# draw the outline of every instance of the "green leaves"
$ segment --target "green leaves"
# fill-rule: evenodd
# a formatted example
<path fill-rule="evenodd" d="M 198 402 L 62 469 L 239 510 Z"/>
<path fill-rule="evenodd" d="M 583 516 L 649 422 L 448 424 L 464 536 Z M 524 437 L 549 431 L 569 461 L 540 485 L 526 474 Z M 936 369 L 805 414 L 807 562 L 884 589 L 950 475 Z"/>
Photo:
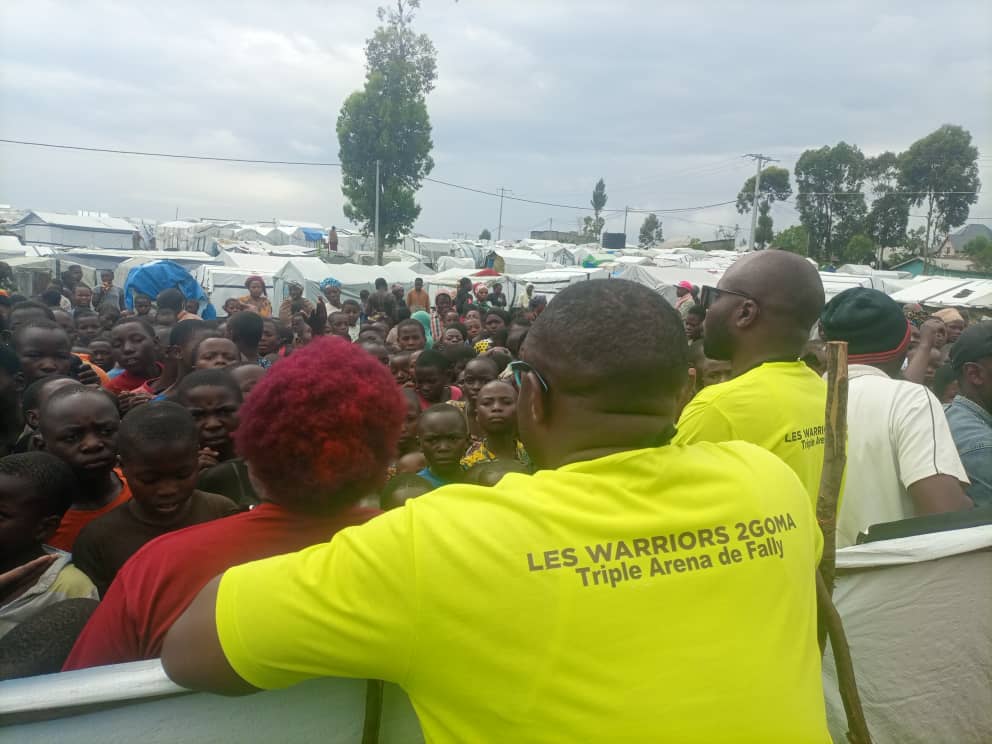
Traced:
<path fill-rule="evenodd" d="M 825 146 L 817 150 L 806 150 L 794 166 L 798 190 L 796 202 L 802 224 L 809 234 L 809 255 L 818 260 L 833 258 L 838 248 L 847 244 L 851 237 L 861 230 L 867 209 L 862 189 L 867 172 L 866 158 L 858 147 L 841 142 L 833 147 Z"/>
<path fill-rule="evenodd" d="M 436 50 L 428 37 L 412 31 L 413 9 L 420 6 L 416 0 L 401 0 L 394 9 L 379 8 L 378 17 L 385 22 L 366 43 L 367 71 L 364 88 L 351 94 L 344 102 L 337 123 L 342 171 L 342 191 L 346 199 L 343 212 L 350 221 L 360 224 L 366 235 L 374 231 L 376 163 L 380 166 L 380 230 L 385 244 L 395 243 L 410 230 L 421 211 L 414 197 L 424 178 L 433 169 L 431 127 L 424 96 L 433 89 L 436 78 Z"/>
<path fill-rule="evenodd" d="M 650 213 L 642 223 L 639 234 L 639 246 L 646 249 L 663 241 L 663 226 L 656 214 Z"/>
<path fill-rule="evenodd" d="M 975 270 L 987 273 L 992 273 L 992 240 L 984 236 L 977 236 L 969 241 L 963 246 L 962 251 L 971 261 Z"/>

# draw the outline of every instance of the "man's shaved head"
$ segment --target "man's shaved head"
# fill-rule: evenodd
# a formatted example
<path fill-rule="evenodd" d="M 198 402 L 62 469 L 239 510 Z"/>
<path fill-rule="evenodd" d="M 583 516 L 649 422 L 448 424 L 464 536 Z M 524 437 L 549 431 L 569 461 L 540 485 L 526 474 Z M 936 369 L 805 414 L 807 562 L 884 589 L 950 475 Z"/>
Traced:
<path fill-rule="evenodd" d="M 663 395 L 673 395 L 686 383 L 688 364 L 688 349 L 681 317 L 660 295 L 639 284 L 627 280 L 612 279 L 587 281 L 570 286 L 555 297 L 531 328 L 521 353 L 559 390 L 579 395 L 594 395 L 631 401 Z M 621 328 L 637 328 L 638 334 L 621 333 Z"/>
<path fill-rule="evenodd" d="M 706 357 L 737 362 L 734 369 L 739 373 L 746 367 L 774 358 L 799 358 L 823 307 L 825 298 L 822 283 L 815 267 L 803 257 L 783 251 L 767 250 L 744 256 L 731 266 L 720 280 L 715 298 L 707 309 L 704 339 Z"/>

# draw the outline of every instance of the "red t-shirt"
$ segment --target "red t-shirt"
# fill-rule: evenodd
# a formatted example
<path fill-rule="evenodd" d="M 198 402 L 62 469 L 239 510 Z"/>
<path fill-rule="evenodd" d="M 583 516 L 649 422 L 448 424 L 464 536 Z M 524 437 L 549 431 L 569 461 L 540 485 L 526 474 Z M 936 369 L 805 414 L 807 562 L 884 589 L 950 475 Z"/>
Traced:
<path fill-rule="evenodd" d="M 141 387 L 147 382 L 152 379 L 156 379 L 161 373 L 163 366 L 161 363 L 156 363 L 158 368 L 158 373 L 151 378 L 137 375 L 127 370 L 112 378 L 104 385 L 105 389 L 113 393 L 128 392 L 133 391 Z"/>
<path fill-rule="evenodd" d="M 380 513 L 377 509 L 353 507 L 332 517 L 320 517 L 291 512 L 278 505 L 267 502 L 247 512 L 164 535 L 146 544 L 125 563 L 77 640 L 62 671 L 155 658 L 159 656 L 166 633 L 206 584 L 213 578 L 232 566 L 298 550 L 330 540 L 337 531 L 349 526 L 362 524 Z"/>
<path fill-rule="evenodd" d="M 450 396 L 447 402 L 452 401 L 461 401 L 463 396 L 461 389 L 458 387 L 453 385 L 446 388 L 449 390 Z M 417 394 L 420 404 L 421 410 L 425 410 L 436 404 L 428 401 L 418 392 Z"/>
<path fill-rule="evenodd" d="M 106 505 L 98 509 L 92 510 L 69 509 L 62 518 L 58 528 L 47 544 L 71 553 L 74 544 L 81 530 L 92 521 L 122 504 L 131 498 L 131 491 L 123 474 L 118 468 L 114 472 L 120 480 L 122 485 L 121 490 L 117 497 Z"/>

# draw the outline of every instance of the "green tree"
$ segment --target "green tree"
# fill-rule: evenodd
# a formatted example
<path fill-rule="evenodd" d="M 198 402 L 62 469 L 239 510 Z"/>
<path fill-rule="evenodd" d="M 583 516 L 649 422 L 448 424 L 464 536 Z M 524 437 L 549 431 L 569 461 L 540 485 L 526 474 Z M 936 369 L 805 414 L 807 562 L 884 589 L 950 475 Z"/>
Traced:
<path fill-rule="evenodd" d="M 980 182 L 977 162 L 978 150 L 973 146 L 970 132 L 957 125 L 945 125 L 914 143 L 899 158 L 900 177 L 899 184 L 913 207 L 925 207 L 926 217 L 924 237 L 924 260 L 943 242 L 950 230 L 963 224 L 967 220 L 970 206 L 977 201 Z"/>
<path fill-rule="evenodd" d="M 840 253 L 840 258 L 844 263 L 855 264 L 867 264 L 877 258 L 877 247 L 874 241 L 869 237 L 863 234 L 857 234 L 850 239 L 847 244 Z"/>
<path fill-rule="evenodd" d="M 771 248 L 791 252 L 805 256 L 809 256 L 809 236 L 805 227 L 801 225 L 795 225 L 784 230 L 775 235 L 771 242 Z"/>
<path fill-rule="evenodd" d="M 413 32 L 411 25 L 419 0 L 397 0 L 395 9 L 378 8 L 380 25 L 366 44 L 366 76 L 364 88 L 351 94 L 344 102 L 337 123 L 342 173 L 342 191 L 345 197 L 344 214 L 350 221 L 360 224 L 365 235 L 374 232 L 376 161 L 380 169 L 380 238 L 390 245 L 411 229 L 421 210 L 414 197 L 424 178 L 433 169 L 431 129 L 424 96 L 433 89 L 436 78 L 436 52 L 428 36 Z"/>
<path fill-rule="evenodd" d="M 590 203 L 594 211 L 594 217 L 585 217 L 583 227 L 583 233 L 597 240 L 605 227 L 605 219 L 601 217 L 602 211 L 606 204 L 608 199 L 604 180 L 600 178 L 595 185 Z"/>
<path fill-rule="evenodd" d="M 759 215 L 756 226 L 755 243 L 763 248 L 773 239 L 773 220 L 770 214 L 770 205 L 776 201 L 784 201 L 792 195 L 788 169 L 775 166 L 769 166 L 761 171 L 758 198 Z M 741 214 L 751 212 L 754 200 L 755 175 L 745 181 L 737 196 L 736 209 Z"/>
<path fill-rule="evenodd" d="M 866 174 L 865 158 L 859 147 L 840 142 L 835 147 L 825 146 L 816 150 L 806 150 L 796 163 L 795 172 L 798 191 L 796 202 L 801 222 L 808 232 L 810 256 L 818 260 L 831 258 L 836 249 L 847 244 L 851 237 L 862 230 L 867 208 L 862 188 Z"/>
<path fill-rule="evenodd" d="M 663 241 L 663 226 L 656 214 L 652 213 L 646 217 L 642 223 L 639 234 L 639 246 L 646 249 Z"/>
<path fill-rule="evenodd" d="M 874 198 L 865 219 L 865 234 L 879 246 L 878 267 L 882 266 L 882 252 L 884 248 L 894 248 L 904 246 L 907 238 L 906 232 L 909 214 L 909 200 L 899 189 L 899 156 L 891 152 L 885 152 L 874 158 L 869 158 L 866 163 L 866 171 Z"/>
<path fill-rule="evenodd" d="M 969 241 L 963 246 L 962 251 L 970 260 L 974 269 L 977 271 L 985 273 L 992 273 L 992 240 L 984 236 L 977 236 Z"/>
<path fill-rule="evenodd" d="M 483 229 L 480 234 L 478 239 L 482 241 L 491 241 L 492 239 L 491 233 L 489 229 Z"/>

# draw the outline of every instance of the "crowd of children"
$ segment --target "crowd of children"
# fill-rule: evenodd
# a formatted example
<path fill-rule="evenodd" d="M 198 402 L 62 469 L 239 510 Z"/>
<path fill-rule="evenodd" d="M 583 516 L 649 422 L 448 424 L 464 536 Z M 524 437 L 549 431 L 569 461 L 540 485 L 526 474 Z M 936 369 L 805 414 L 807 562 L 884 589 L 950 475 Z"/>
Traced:
<path fill-rule="evenodd" d="M 493 486 L 507 473 L 531 473 L 536 469 L 518 433 L 517 405 L 522 375 L 546 382 L 520 358 L 520 350 L 548 302 L 528 292 L 526 304 L 508 311 L 503 293 L 463 279 L 454 297 L 444 291 L 429 299 L 420 280 L 408 294 L 382 280 L 359 300 L 342 297 L 340 283 L 327 278 L 315 303 L 302 297 L 302 287 L 294 284 L 275 314 L 259 276 L 246 281 L 248 294 L 225 304 L 226 318 L 204 321 L 178 290 L 166 289 L 155 298 L 136 294 L 130 310 L 108 271 L 95 293 L 70 271 L 64 293 L 50 291 L 35 299 L 6 294 L 0 302 L 0 319 L 7 341 L 0 349 L 3 455 L 0 473 L 0 678 L 155 657 L 169 628 L 209 579 L 231 566 L 325 542 L 336 532 L 451 483 Z M 720 289 L 695 302 L 685 288 L 679 305 L 692 370 L 680 407 L 703 389 L 731 378 L 733 355 L 715 334 L 704 343 L 704 320 Z M 964 325 L 959 316 L 914 318 L 908 309 L 914 337 L 904 378 L 950 387 L 941 370 Z M 706 394 L 690 408 L 680 438 L 707 441 L 721 396 Z M 819 306 L 793 314 L 782 334 L 797 342 L 806 366 L 822 373 L 822 346 L 804 343 L 802 326 L 821 312 Z M 48 609 L 83 599 L 58 614 Z"/>

